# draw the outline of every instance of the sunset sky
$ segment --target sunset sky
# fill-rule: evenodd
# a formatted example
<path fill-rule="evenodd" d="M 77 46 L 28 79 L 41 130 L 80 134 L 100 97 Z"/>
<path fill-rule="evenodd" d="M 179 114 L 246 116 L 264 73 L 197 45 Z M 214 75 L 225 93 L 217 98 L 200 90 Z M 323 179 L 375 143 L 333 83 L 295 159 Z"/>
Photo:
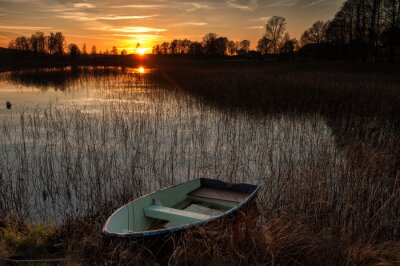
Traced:
<path fill-rule="evenodd" d="M 85 42 L 89 50 L 94 43 L 99 51 L 109 49 L 114 45 L 121 49 L 134 48 L 138 42 L 144 47 L 151 48 L 155 43 L 159 43 L 177 38 L 182 39 L 201 40 L 206 33 L 213 32 L 233 40 L 247 39 L 251 41 L 251 48 L 255 47 L 257 41 L 263 33 L 263 27 L 268 17 L 275 15 L 284 16 L 287 20 L 287 30 L 292 37 L 299 38 L 302 32 L 314 22 L 319 19 L 324 20 L 331 19 L 345 0 L 219 0 L 209 1 L 152 0 L 148 1 L 116 0 L 80 1 L 52 0 L 0 0 L 0 46 L 6 47 L 10 39 L 23 35 L 29 36 L 36 31 L 41 31 L 45 33 L 60 31 L 67 37 L 67 42 L 73 42 L 81 46 Z"/>

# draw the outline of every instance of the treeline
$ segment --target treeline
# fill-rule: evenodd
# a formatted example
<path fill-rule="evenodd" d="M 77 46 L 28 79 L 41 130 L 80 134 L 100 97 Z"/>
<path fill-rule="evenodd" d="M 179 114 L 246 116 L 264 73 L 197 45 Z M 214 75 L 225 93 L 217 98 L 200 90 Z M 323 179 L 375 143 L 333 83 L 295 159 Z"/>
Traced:
<path fill-rule="evenodd" d="M 223 36 L 219 36 L 215 33 L 209 33 L 204 36 L 201 42 L 184 39 L 182 40 L 176 39 L 170 42 L 164 42 L 153 47 L 153 54 L 189 54 L 196 55 L 219 56 L 223 56 L 227 55 L 231 56 L 238 55 L 275 55 L 284 56 L 293 55 L 300 47 L 299 40 L 290 38 L 290 34 L 286 32 L 286 18 L 275 16 L 267 20 L 264 34 L 257 44 L 257 51 L 250 50 L 250 40 L 235 41 Z"/>
<path fill-rule="evenodd" d="M 164 42 L 153 47 L 153 54 L 182 54 L 205 55 L 211 56 L 238 55 L 277 55 L 281 56 L 293 55 L 300 47 L 299 41 L 296 39 L 292 39 L 286 29 L 286 18 L 275 16 L 267 20 L 264 34 L 257 44 L 257 51 L 250 50 L 250 41 L 248 40 L 237 41 L 229 40 L 227 37 L 219 36 L 215 33 L 209 33 L 204 36 L 201 42 L 187 40 L 187 39 L 182 40 L 176 39 L 170 42 Z"/>
<path fill-rule="evenodd" d="M 325 54 L 335 52 L 337 56 L 349 59 L 354 59 L 362 61 L 399 61 L 400 39 L 400 0 L 347 0 L 331 21 L 324 22 L 320 21 L 315 22 L 309 29 L 304 32 L 301 38 L 301 43 L 305 51 L 310 51 L 316 53 Z"/>
<path fill-rule="evenodd" d="M 10 49 L 36 53 L 40 54 L 59 55 L 63 55 L 68 54 L 72 56 L 81 55 L 79 54 L 87 55 L 88 53 L 85 43 L 80 49 L 75 43 L 67 43 L 64 35 L 60 32 L 53 33 L 52 31 L 49 35 L 46 35 L 42 32 L 37 32 L 33 34 L 32 33 L 31 37 L 21 36 L 9 42 L 8 47 Z M 113 46 L 109 52 L 108 48 L 104 53 L 101 51 L 98 52 L 96 46 L 94 45 L 91 47 L 90 54 L 93 55 L 101 54 L 106 55 L 118 55 L 118 50 L 116 46 Z M 127 51 L 123 49 L 120 54 L 123 55 L 128 55 Z"/>
<path fill-rule="evenodd" d="M 207 33 L 203 38 L 201 42 L 196 41 L 192 41 L 187 39 L 179 40 L 181 39 L 176 39 L 170 42 L 165 42 L 158 44 L 153 47 L 153 54 L 182 54 L 205 55 L 236 55 L 245 54 L 250 51 L 250 41 L 248 40 L 237 41 L 229 40 L 227 37 L 219 36 L 215 33 Z"/>
<path fill-rule="evenodd" d="M 347 0 L 336 14 L 332 21 L 331 20 L 324 31 L 325 37 L 325 42 L 346 47 L 350 50 L 351 54 L 358 59 L 365 61 L 375 61 L 382 58 L 386 58 L 392 61 L 399 61 L 400 37 L 400 0 Z"/>

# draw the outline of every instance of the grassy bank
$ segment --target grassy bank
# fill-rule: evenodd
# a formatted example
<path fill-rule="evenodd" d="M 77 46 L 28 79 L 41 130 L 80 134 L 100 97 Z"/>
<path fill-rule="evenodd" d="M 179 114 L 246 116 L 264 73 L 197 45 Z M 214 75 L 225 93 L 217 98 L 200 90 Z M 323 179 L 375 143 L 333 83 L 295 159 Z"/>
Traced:
<path fill-rule="evenodd" d="M 295 216 L 283 213 L 272 217 L 259 216 L 243 218 L 238 222 L 233 222 L 228 221 L 203 227 L 199 227 L 187 232 L 180 236 L 172 236 L 133 243 L 132 241 L 105 241 L 98 233 L 101 229 L 98 222 L 99 215 L 89 216 L 84 219 L 69 220 L 61 226 L 56 227 L 46 224 L 30 226 L 23 223 L 9 220 L 8 225 L 0 230 L 0 255 L 9 259 L 9 263 L 20 260 L 34 260 L 54 263 L 53 259 L 63 265 L 117 264 L 122 265 L 300 265 L 397 265 L 400 261 L 400 242 L 390 241 L 376 243 L 356 242 L 346 239 L 337 239 L 327 232 L 321 232 L 316 229 L 318 225 L 313 224 L 307 217 Z"/>
<path fill-rule="evenodd" d="M 82 264 L 111 262 L 136 264 L 157 262 L 175 264 L 225 264 L 336 265 L 340 264 L 395 265 L 399 263 L 400 214 L 400 131 L 399 122 L 400 104 L 399 69 L 393 66 L 340 63 L 274 63 L 253 64 L 204 61 L 162 61 L 152 78 L 130 73 L 120 75 L 112 71 L 76 72 L 72 75 L 55 74 L 55 80 L 66 78 L 67 82 L 61 82 L 65 88 L 94 87 L 101 93 L 114 91 L 95 114 L 82 112 L 77 106 L 46 106 L 21 114 L 16 124 L 4 120 L 1 134 L 0 211 L 14 214 L 1 220 L 3 239 L 1 251 L 5 257 L 32 246 L 42 248 L 44 257 L 53 255 L 47 249 L 61 243 L 60 258 L 87 258 Z M 128 201 L 156 189 L 200 176 L 207 176 L 233 182 L 252 182 L 261 184 L 263 188 L 258 198 L 259 216 L 239 224 L 227 224 L 193 230 L 178 239 L 169 239 L 163 247 L 163 240 L 149 245 L 102 241 L 100 233 L 101 225 L 112 211 Z M 53 86 L 45 74 L 34 72 L 12 73 L 8 77 L 12 82 L 39 87 Z M 36 228 L 29 225 L 39 216 L 41 221 L 62 216 L 55 226 Z"/>

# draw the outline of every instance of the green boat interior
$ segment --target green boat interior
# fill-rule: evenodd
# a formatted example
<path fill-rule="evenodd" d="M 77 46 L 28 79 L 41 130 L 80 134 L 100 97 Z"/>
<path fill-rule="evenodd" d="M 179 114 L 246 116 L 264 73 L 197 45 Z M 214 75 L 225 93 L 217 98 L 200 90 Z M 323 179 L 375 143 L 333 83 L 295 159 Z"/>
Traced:
<path fill-rule="evenodd" d="M 110 217 L 106 230 L 111 233 L 123 233 L 143 231 L 160 229 L 189 224 L 209 219 L 218 216 L 231 209 L 237 206 L 249 196 L 252 192 L 244 192 L 222 187 L 207 186 L 201 179 L 196 179 L 182 184 L 155 192 L 131 202 L 120 209 Z"/>

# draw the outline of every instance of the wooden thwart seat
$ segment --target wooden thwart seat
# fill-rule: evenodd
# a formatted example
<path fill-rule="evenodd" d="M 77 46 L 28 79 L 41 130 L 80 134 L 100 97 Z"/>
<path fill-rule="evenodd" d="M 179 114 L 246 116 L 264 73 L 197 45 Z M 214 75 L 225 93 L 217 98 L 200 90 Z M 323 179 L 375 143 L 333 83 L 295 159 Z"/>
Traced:
<path fill-rule="evenodd" d="M 152 205 L 144 208 L 144 212 L 145 216 L 162 220 L 173 222 L 180 224 L 188 224 L 205 220 L 212 218 L 212 216 L 193 212 L 176 209 L 162 206 L 158 205 Z"/>

